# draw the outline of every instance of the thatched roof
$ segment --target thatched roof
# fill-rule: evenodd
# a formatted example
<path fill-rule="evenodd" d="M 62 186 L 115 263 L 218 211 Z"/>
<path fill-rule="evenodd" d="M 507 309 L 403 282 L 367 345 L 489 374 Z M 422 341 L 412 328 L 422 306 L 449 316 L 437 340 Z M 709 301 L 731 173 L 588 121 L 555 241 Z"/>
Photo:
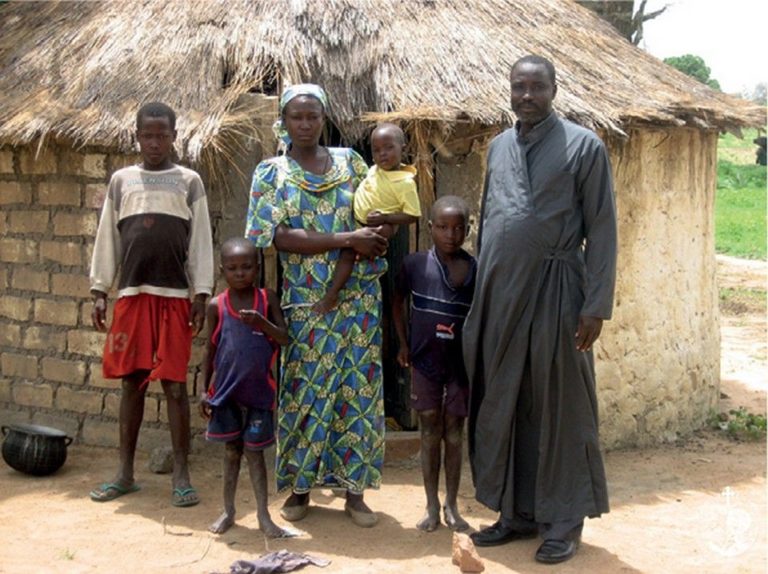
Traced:
<path fill-rule="evenodd" d="M 430 119 L 449 123 L 468 120 L 489 126 L 510 120 L 508 78 L 510 64 L 525 53 L 537 53 L 551 58 L 559 71 L 558 112 L 588 127 L 619 133 L 631 124 L 689 125 L 726 130 L 765 125 L 765 110 L 707 88 L 626 42 L 612 28 L 589 11 L 567 0 L 207 0 L 122 1 L 116 2 L 12 2 L 0 4 L 0 142 L 25 143 L 40 137 L 69 137 L 80 143 L 102 143 L 129 147 L 137 104 L 152 100 L 166 101 L 180 113 L 179 131 L 185 152 L 193 161 L 237 115 L 236 103 L 241 95 L 275 82 L 313 81 L 324 85 L 331 96 L 331 116 L 349 137 L 362 134 L 359 119 L 389 113 L 393 119 Z"/>

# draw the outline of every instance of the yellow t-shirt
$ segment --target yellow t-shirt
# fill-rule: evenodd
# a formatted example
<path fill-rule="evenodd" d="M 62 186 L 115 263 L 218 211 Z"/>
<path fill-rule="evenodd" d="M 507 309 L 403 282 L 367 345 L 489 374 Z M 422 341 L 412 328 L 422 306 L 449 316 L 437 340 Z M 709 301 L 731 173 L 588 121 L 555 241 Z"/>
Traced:
<path fill-rule="evenodd" d="M 417 171 L 415 167 L 407 165 L 401 165 L 399 169 L 389 171 L 381 170 L 375 165 L 370 168 L 366 177 L 358 187 L 354 195 L 354 211 L 355 219 L 360 223 L 365 224 L 367 216 L 371 211 L 379 211 L 384 214 L 403 213 L 419 217 L 421 213 L 415 178 Z"/>

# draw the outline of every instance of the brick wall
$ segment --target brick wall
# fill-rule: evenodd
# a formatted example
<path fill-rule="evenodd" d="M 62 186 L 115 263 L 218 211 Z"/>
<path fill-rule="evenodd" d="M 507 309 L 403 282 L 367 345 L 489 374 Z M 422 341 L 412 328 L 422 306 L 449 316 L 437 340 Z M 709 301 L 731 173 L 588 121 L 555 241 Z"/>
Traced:
<path fill-rule="evenodd" d="M 85 148 L 77 152 L 64 144 L 50 144 L 37 155 L 32 147 L 0 147 L 0 331 L 0 424 L 33 423 L 59 428 L 80 442 L 108 446 L 117 446 L 120 381 L 106 380 L 101 376 L 101 355 L 104 335 L 91 328 L 88 274 L 94 236 L 109 177 L 115 170 L 138 161 L 137 156 L 127 156 L 105 148 Z M 153 382 L 148 389 L 140 447 L 144 449 L 169 442 L 165 399 L 159 383 Z M 188 379 L 190 395 L 197 395 L 197 373 L 203 349 L 202 339 L 195 342 Z M 192 431 L 198 438 L 204 427 L 201 419 L 193 412 Z"/>
<path fill-rule="evenodd" d="M 141 158 L 101 147 L 74 148 L 69 142 L 50 143 L 38 153 L 36 146 L 20 147 L 0 145 L 0 424 L 33 423 L 59 428 L 80 443 L 108 446 L 117 446 L 120 381 L 103 379 L 101 372 L 101 356 L 105 335 L 95 331 L 90 323 L 91 303 L 88 276 L 93 242 L 110 175 L 118 169 L 138 162 Z M 226 149 L 237 150 L 237 157 L 213 157 L 210 173 L 200 170 L 207 189 L 215 246 L 228 237 L 242 235 L 251 173 L 264 154 L 260 141 L 272 142 L 271 125 L 277 115 L 277 97 L 246 93 L 238 102 L 238 108 L 248 108 L 252 114 L 246 127 L 218 134 Z M 164 394 L 159 382 L 149 384 L 139 445 L 142 450 L 170 443 Z M 203 442 L 204 422 L 197 414 L 193 398 L 199 394 L 199 367 L 205 346 L 201 335 L 194 342 L 188 375 L 188 391 L 193 400 L 192 425 L 194 447 Z M 109 299 L 111 309 L 115 293 Z"/>

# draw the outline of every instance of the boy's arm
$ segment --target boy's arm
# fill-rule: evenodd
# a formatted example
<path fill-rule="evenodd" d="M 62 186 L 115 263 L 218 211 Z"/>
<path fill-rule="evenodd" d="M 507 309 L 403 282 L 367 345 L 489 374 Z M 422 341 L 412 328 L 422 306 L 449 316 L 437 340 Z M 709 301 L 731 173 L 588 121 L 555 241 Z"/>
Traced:
<path fill-rule="evenodd" d="M 215 296 L 208 304 L 206 310 L 208 325 L 206 340 L 205 351 L 202 362 L 201 367 L 203 379 L 203 384 L 200 397 L 200 413 L 206 419 L 210 417 L 210 406 L 207 401 L 208 393 L 214 370 L 214 358 L 216 349 L 212 341 L 212 337 L 218 323 L 218 301 Z"/>
<path fill-rule="evenodd" d="M 205 311 L 206 307 L 205 304 L 208 295 L 204 293 L 199 293 L 194 296 L 191 305 L 189 326 L 193 328 L 193 336 L 195 336 L 201 331 L 204 326 L 205 320 Z"/>
<path fill-rule="evenodd" d="M 279 300 L 275 292 L 267 288 L 268 310 L 268 317 L 264 317 L 261 313 L 253 309 L 244 309 L 240 311 L 240 318 L 247 324 L 253 325 L 259 328 L 267 335 L 281 345 L 287 345 L 290 341 L 287 328 L 280 306 Z"/>
<path fill-rule="evenodd" d="M 268 318 L 271 327 L 274 327 L 276 333 L 270 335 L 273 339 L 281 345 L 285 345 L 289 343 L 290 339 L 278 296 L 273 290 L 267 288 L 268 308 Z"/>
<path fill-rule="evenodd" d="M 214 279 L 214 263 L 211 224 L 206 195 L 202 182 L 197 174 L 190 182 L 190 193 L 192 200 L 190 207 L 192 213 L 190 222 L 189 255 L 187 266 L 193 295 L 203 294 L 209 296 L 213 293 Z"/>
<path fill-rule="evenodd" d="M 95 329 L 103 332 L 107 330 L 106 324 L 107 312 L 107 294 L 114 281 L 121 255 L 119 231 L 117 225 L 118 215 L 115 210 L 115 203 L 114 198 L 120 185 L 114 175 L 110 181 L 107 193 L 103 204 L 94 244 L 89 275 L 90 291 L 93 296 L 92 323 Z"/>
<path fill-rule="evenodd" d="M 400 277 L 395 287 L 392 303 L 392 309 L 393 321 L 398 340 L 399 346 L 397 357 L 397 361 L 401 366 L 406 368 L 410 366 L 409 348 L 407 334 L 407 328 L 405 320 L 405 304 L 406 298 L 405 291 L 402 284 L 404 283 L 403 278 Z M 401 276 L 404 274 L 404 269 L 400 271 Z"/>
<path fill-rule="evenodd" d="M 195 336 L 203 329 L 206 312 L 205 301 L 212 294 L 214 281 L 212 235 L 206 195 L 201 179 L 195 174 L 190 183 L 190 193 L 192 217 L 188 250 L 189 254 L 187 269 L 190 279 L 193 298 L 190 316 L 190 325 L 193 329 Z"/>
<path fill-rule="evenodd" d="M 107 311 L 107 294 L 103 292 L 95 290 L 91 290 L 93 297 L 93 306 L 91 314 L 92 324 L 97 331 L 103 332 L 107 331 L 106 321 Z"/>

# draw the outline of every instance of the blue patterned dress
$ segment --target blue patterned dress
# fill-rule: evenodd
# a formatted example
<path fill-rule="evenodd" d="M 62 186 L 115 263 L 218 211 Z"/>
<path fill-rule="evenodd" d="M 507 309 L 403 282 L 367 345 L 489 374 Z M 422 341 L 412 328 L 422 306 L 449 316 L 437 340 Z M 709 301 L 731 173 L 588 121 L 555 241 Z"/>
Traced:
<path fill-rule="evenodd" d="M 381 362 L 381 296 L 378 277 L 386 271 L 386 260 L 361 258 L 339 297 L 340 304 L 327 315 L 318 315 L 310 309 L 327 292 L 340 251 L 334 250 L 315 255 L 279 252 L 283 270 L 282 302 L 291 341 L 282 351 L 282 374 L 279 392 L 276 473 L 278 491 L 290 488 L 297 493 L 307 492 L 313 487 L 343 487 L 355 493 L 380 485 L 384 448 L 384 415 Z M 318 175 L 305 171 L 287 155 L 260 162 L 254 173 L 245 235 L 260 248 L 271 246 L 277 225 L 328 233 L 352 231 L 355 227 L 352 212 L 352 194 L 366 174 L 368 166 L 357 153 L 348 148 L 328 148 L 334 164 L 326 174 Z"/>

